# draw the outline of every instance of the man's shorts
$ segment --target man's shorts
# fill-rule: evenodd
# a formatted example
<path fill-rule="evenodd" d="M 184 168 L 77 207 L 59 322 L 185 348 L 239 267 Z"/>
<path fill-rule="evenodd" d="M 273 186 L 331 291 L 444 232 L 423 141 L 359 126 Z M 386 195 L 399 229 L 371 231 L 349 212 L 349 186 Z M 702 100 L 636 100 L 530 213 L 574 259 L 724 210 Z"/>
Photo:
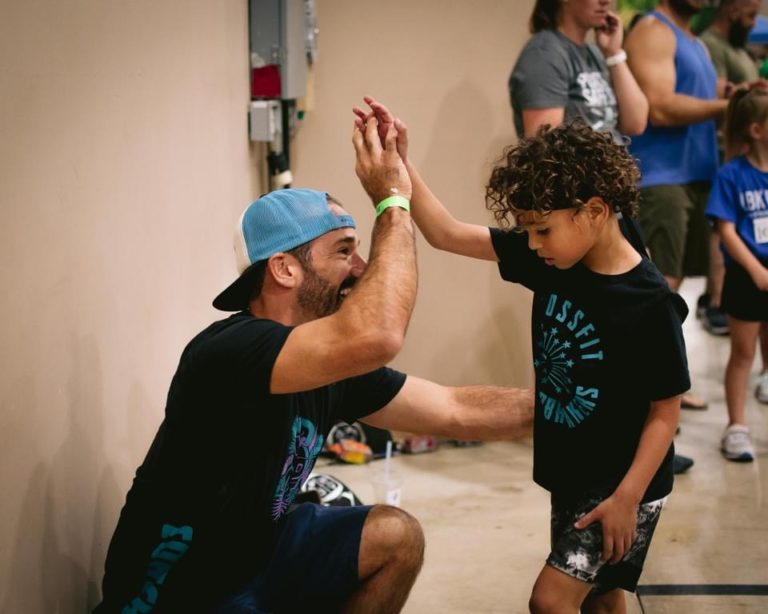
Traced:
<path fill-rule="evenodd" d="M 582 581 L 593 584 L 592 593 L 601 594 L 619 588 L 632 592 L 635 591 L 658 519 L 666 498 L 651 502 L 639 504 L 637 516 L 636 538 L 630 549 L 618 563 L 612 564 L 600 560 L 602 549 L 602 525 L 596 522 L 583 529 L 577 529 L 573 526 L 575 521 L 596 507 L 603 499 L 599 497 L 589 497 L 571 502 L 560 502 L 553 494 L 552 499 L 551 538 L 552 550 L 546 561 L 548 565 Z"/>
<path fill-rule="evenodd" d="M 711 227 L 705 217 L 704 213 L 708 199 L 710 186 L 710 182 L 693 182 L 689 184 L 652 186 L 640 189 L 640 205 L 638 219 L 652 260 L 663 275 L 670 277 L 702 276 L 708 274 L 709 264 L 709 237 L 711 233 Z"/>
<path fill-rule="evenodd" d="M 277 611 L 282 612 L 339 611 L 350 595 L 359 588 L 358 563 L 361 532 L 371 506 L 325 507 L 312 503 L 303 503 L 290 510 L 281 523 L 273 556 L 266 569 L 239 591 L 227 599 L 215 610 L 216 614 L 259 614 Z"/>
<path fill-rule="evenodd" d="M 768 291 L 759 290 L 746 270 L 736 262 L 727 263 L 721 301 L 721 308 L 723 312 L 739 320 L 754 322 L 763 322 L 768 321 Z M 762 262 L 763 266 L 768 267 L 768 262 Z"/>

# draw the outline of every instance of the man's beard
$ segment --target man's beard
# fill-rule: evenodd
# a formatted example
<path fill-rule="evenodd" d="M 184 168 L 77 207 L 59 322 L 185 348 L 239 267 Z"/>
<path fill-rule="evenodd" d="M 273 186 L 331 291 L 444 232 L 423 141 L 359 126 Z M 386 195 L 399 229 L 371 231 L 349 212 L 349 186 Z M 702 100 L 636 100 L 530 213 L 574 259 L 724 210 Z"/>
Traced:
<path fill-rule="evenodd" d="M 695 15 L 700 12 L 701 8 L 692 6 L 688 0 L 669 0 L 669 5 L 675 14 L 682 18 L 691 18 Z"/>
<path fill-rule="evenodd" d="M 319 276 L 311 266 L 304 266 L 305 276 L 302 284 L 298 291 L 297 297 L 298 303 L 305 313 L 316 319 L 333 314 L 340 308 L 343 299 L 340 293 L 343 289 L 353 286 L 357 279 L 350 276 L 337 288 Z"/>
<path fill-rule="evenodd" d="M 745 27 L 740 20 L 732 23 L 729 28 L 728 33 L 728 41 L 731 46 L 735 48 L 744 48 L 747 43 L 750 31 L 750 29 Z"/>

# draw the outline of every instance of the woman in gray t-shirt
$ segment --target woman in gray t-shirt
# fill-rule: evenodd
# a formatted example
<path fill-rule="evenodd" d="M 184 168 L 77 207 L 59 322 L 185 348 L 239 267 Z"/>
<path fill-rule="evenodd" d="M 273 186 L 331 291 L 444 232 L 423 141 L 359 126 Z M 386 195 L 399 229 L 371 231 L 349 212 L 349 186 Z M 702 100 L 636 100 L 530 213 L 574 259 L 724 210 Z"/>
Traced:
<path fill-rule="evenodd" d="M 644 132 L 648 115 L 648 102 L 626 64 L 626 54 L 622 48 L 623 30 L 619 17 L 608 9 L 604 0 L 537 0 L 530 21 L 530 29 L 533 35 L 522 50 L 509 79 L 510 97 L 518 136 L 533 136 L 542 124 L 556 125 L 579 116 L 594 129 L 611 132 L 619 142 L 622 135 L 634 135 Z M 594 30 L 595 43 L 587 43 L 587 36 Z"/>

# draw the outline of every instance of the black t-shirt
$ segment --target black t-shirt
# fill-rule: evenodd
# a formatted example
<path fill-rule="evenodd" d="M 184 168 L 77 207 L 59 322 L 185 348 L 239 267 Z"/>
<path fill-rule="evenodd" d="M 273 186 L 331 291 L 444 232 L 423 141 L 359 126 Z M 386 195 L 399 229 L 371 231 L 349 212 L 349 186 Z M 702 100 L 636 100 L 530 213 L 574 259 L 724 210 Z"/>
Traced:
<path fill-rule="evenodd" d="M 690 387 L 684 342 L 681 325 L 687 314 L 685 302 L 668 288 L 667 282 L 646 256 L 634 269 L 619 275 L 601 275 L 579 263 L 566 271 L 549 266 L 527 247 L 527 234 L 490 229 L 502 279 L 522 284 L 534 291 L 532 314 L 532 338 L 536 385 L 534 433 L 534 480 L 548 490 L 568 497 L 589 492 L 606 496 L 613 492 L 632 464 L 651 402 L 680 394 Z M 672 445 L 642 499 L 649 501 L 665 496 L 672 489 Z"/>
<path fill-rule="evenodd" d="M 130 489 L 108 552 L 104 582 L 104 602 L 96 612 L 131 611 L 176 612 L 206 612 L 225 595 L 239 588 L 263 567 L 271 551 L 276 527 L 310 472 L 334 421 L 351 421 L 377 411 L 395 397 L 406 379 L 404 374 L 386 368 L 309 391 L 291 394 L 271 394 L 268 389 L 274 362 L 292 329 L 273 321 L 257 319 L 244 312 L 215 323 L 195 337 L 184 350 L 170 388 L 164 420 Z"/>

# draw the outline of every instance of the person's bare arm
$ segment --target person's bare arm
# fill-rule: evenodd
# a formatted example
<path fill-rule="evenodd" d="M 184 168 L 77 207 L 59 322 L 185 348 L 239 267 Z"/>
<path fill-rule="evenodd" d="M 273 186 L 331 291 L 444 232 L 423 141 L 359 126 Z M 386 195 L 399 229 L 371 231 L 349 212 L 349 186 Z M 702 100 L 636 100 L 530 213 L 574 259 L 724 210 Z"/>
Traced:
<path fill-rule="evenodd" d="M 601 522 L 603 529 L 603 559 L 611 563 L 617 563 L 630 548 L 635 538 L 637 508 L 649 485 L 671 445 L 679 419 L 681 400 L 680 395 L 652 402 L 650 411 L 642 432 L 632 465 L 613 494 L 575 523 L 576 528 L 582 529 L 594 522 Z"/>
<path fill-rule="evenodd" d="M 484 260 L 497 261 L 498 259 L 492 244 L 489 228 L 485 226 L 463 222 L 455 218 L 432 192 L 423 180 L 414 166 L 409 161 L 407 168 L 413 184 L 412 213 L 414 220 L 427 241 L 435 248 L 461 255 Z"/>
<path fill-rule="evenodd" d="M 274 365 L 271 380 L 271 393 L 286 393 L 312 389 L 353 376 L 362 374 L 389 363 L 400 350 L 415 301 L 417 278 L 413 225 L 409 214 L 401 207 L 389 207 L 377 218 L 374 225 L 369 265 L 336 313 L 298 326 L 291 331 Z M 353 137 L 357 158 L 356 172 L 374 204 L 391 195 L 391 188 L 395 188 L 406 198 L 410 197 L 411 187 L 405 167 L 396 151 L 396 135 L 393 127 L 387 136 L 383 150 L 379 141 L 376 122 L 373 118 L 364 133 L 356 128 Z"/>
<path fill-rule="evenodd" d="M 674 61 L 676 43 L 674 34 L 665 24 L 654 18 L 649 17 L 641 20 L 628 35 L 626 46 L 629 66 L 640 88 L 646 95 L 649 105 L 649 121 L 656 126 L 682 126 L 722 117 L 728 101 L 719 99 L 709 100 L 675 93 L 676 72 Z"/>
<path fill-rule="evenodd" d="M 526 389 L 486 386 L 446 387 L 417 377 L 409 376 L 398 394 L 383 408 L 361 420 L 367 424 L 385 429 L 437 435 L 464 440 L 506 440 L 530 434 L 533 418 L 533 392 Z"/>
<path fill-rule="evenodd" d="M 759 289 L 763 291 L 768 291 L 768 271 L 754 255 L 749 249 L 737 233 L 734 223 L 723 220 L 718 220 L 717 225 L 718 232 L 723 243 L 730 256 L 745 269 Z"/>
<path fill-rule="evenodd" d="M 542 125 L 548 125 L 553 128 L 558 126 L 563 123 L 565 115 L 565 110 L 561 107 L 552 107 L 554 108 L 532 109 L 522 109 L 522 116 L 524 137 L 528 138 L 536 136 L 539 129 Z"/>
<path fill-rule="evenodd" d="M 648 121 L 649 111 L 649 105 L 648 100 L 635 79 L 626 62 L 622 62 L 609 68 L 619 110 L 618 127 L 622 134 L 630 136 L 642 134 L 645 130 Z"/>
<path fill-rule="evenodd" d="M 431 191 L 423 180 L 415 167 L 408 158 L 408 133 L 406 125 L 399 118 L 395 118 L 386 106 L 370 97 L 365 97 L 365 101 L 371 108 L 371 113 L 366 113 L 356 107 L 354 111 L 357 116 L 358 126 L 370 116 L 375 116 L 380 127 L 394 126 L 397 132 L 397 150 L 404 161 L 412 182 L 411 213 L 415 222 L 426 239 L 435 248 L 465 256 L 492 261 L 498 260 L 492 244 L 488 227 L 457 220 Z"/>
<path fill-rule="evenodd" d="M 634 76 L 625 62 L 620 62 L 609 67 L 613 89 L 616 97 L 619 114 L 618 121 L 618 127 L 620 132 L 626 135 L 634 135 L 641 134 L 645 129 L 648 119 L 649 103 L 636 81 Z M 595 30 L 595 41 L 606 59 L 619 54 L 622 50 L 624 28 L 618 13 L 609 12 L 606 18 L 605 25 Z"/>

